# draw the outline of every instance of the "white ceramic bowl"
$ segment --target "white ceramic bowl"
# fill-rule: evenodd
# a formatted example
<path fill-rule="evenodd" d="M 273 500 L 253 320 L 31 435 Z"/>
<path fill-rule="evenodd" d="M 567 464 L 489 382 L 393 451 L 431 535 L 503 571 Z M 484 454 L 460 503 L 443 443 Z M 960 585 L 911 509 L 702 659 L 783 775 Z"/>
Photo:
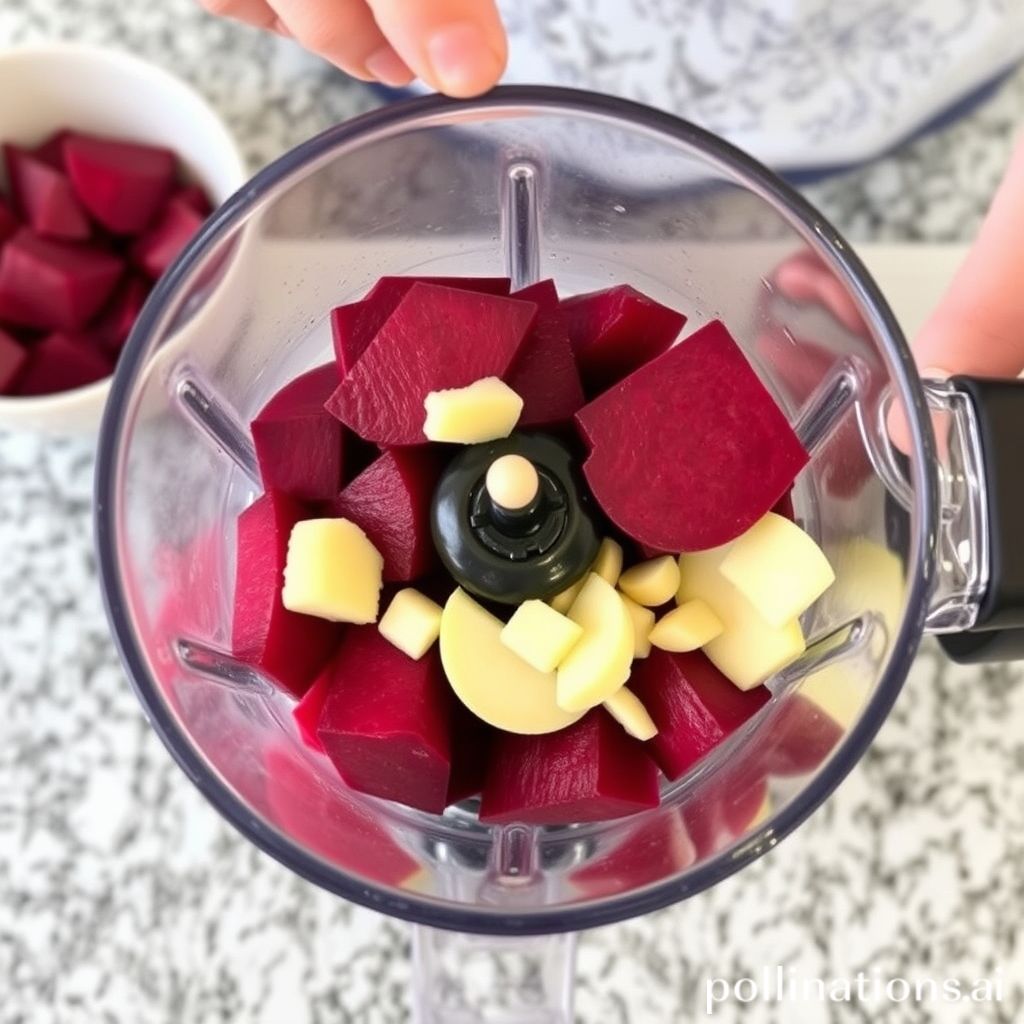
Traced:
<path fill-rule="evenodd" d="M 0 137 L 0 141 L 30 146 L 39 143 L 55 130 L 65 127 L 165 146 L 177 153 L 187 176 L 205 187 L 217 205 L 242 186 L 247 176 L 239 149 L 220 118 L 192 88 L 161 68 L 122 52 L 74 44 L 54 43 L 0 51 Z M 38 397 L 0 397 L 0 428 L 29 429 L 53 434 L 96 433 L 109 387 L 109 378 L 74 390 Z"/>

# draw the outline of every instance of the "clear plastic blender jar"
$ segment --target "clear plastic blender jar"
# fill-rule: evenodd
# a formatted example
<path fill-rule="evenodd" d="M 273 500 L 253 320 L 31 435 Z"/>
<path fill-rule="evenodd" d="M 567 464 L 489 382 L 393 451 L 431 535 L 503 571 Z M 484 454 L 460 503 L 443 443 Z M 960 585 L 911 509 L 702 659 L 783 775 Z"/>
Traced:
<path fill-rule="evenodd" d="M 567 933 L 654 910 L 712 885 L 767 851 L 819 806 L 862 755 L 899 692 L 923 632 L 986 626 L 997 523 L 986 505 L 985 400 L 954 384 L 920 384 L 891 311 L 849 246 L 803 199 L 757 163 L 711 135 L 668 115 L 624 101 L 556 88 L 508 88 L 468 103 L 431 97 L 379 110 L 325 132 L 269 166 L 222 207 L 155 291 L 120 362 L 100 441 L 97 487 L 99 559 L 112 625 L 125 664 L 151 722 L 189 777 L 243 835 L 304 877 L 343 897 L 422 925 L 495 937 L 538 962 L 535 994 L 513 993 L 509 1020 L 560 1020 L 569 1010 Z M 331 357 L 328 311 L 360 296 L 383 274 L 510 275 L 516 287 L 552 276 L 563 295 L 627 282 L 689 315 L 688 331 L 715 317 L 724 320 L 814 456 L 794 490 L 795 514 L 830 556 L 838 581 L 805 617 L 809 652 L 771 681 L 773 699 L 754 720 L 689 775 L 666 787 L 661 808 L 616 822 L 558 827 L 480 826 L 471 800 L 436 817 L 350 792 L 327 760 L 302 745 L 291 716 L 292 700 L 229 655 L 236 515 L 261 491 L 246 424 L 285 381 Z M 445 1004 L 445 963 L 466 951 L 443 932 L 419 931 L 417 1002 L 423 1020 L 477 1020 L 476 1011 Z M 903 408 L 913 446 L 908 457 L 892 450 L 884 423 L 892 402 Z M 685 396 L 665 395 L 665 416 Z M 938 447 L 929 412 L 942 420 Z"/>

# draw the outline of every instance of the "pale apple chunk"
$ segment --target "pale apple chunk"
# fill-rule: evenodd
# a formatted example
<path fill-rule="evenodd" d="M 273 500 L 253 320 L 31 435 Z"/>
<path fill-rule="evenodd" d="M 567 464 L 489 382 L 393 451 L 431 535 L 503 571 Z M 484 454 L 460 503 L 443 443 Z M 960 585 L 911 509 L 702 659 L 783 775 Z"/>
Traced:
<path fill-rule="evenodd" d="M 288 610 L 339 622 L 365 624 L 376 622 L 384 563 L 381 555 L 364 533 L 355 523 L 343 518 L 306 520 L 296 523 L 290 535 L 284 574 L 282 602 Z"/>
<path fill-rule="evenodd" d="M 704 647 L 704 652 L 720 671 L 742 690 L 752 689 L 803 653 L 805 642 L 799 621 L 794 619 L 780 627 L 770 626 L 751 603 L 720 573 L 720 564 L 728 550 L 727 546 L 680 556 L 680 587 L 676 600 L 681 604 L 694 599 L 704 600 L 721 621 L 724 628 L 721 634 Z"/>
<path fill-rule="evenodd" d="M 597 573 L 591 572 L 568 613 L 568 617 L 582 627 L 583 635 L 557 670 L 557 704 L 567 712 L 582 712 L 601 703 L 628 680 L 634 650 L 634 632 L 632 620 L 618 592 Z"/>
<path fill-rule="evenodd" d="M 550 672 L 555 670 L 582 636 L 583 630 L 578 624 L 539 600 L 528 600 L 519 606 L 501 632 L 500 639 L 503 644 L 540 672 Z"/>
<path fill-rule="evenodd" d="M 518 422 L 524 403 L 522 398 L 498 377 L 484 377 L 465 387 L 429 392 L 424 400 L 425 418 L 423 433 L 428 440 L 440 442 L 474 444 L 508 437 Z"/>
<path fill-rule="evenodd" d="M 769 512 L 734 542 L 721 562 L 720 572 L 756 609 L 770 626 L 781 627 L 807 610 L 835 580 L 835 574 L 827 558 L 812 538 L 794 523 L 782 516 Z"/>
<path fill-rule="evenodd" d="M 706 602 L 700 599 L 690 599 L 666 614 L 656 623 L 649 636 L 651 644 L 664 650 L 677 653 L 693 651 L 704 646 L 723 633 L 724 627 L 722 622 Z"/>
<path fill-rule="evenodd" d="M 652 739 L 658 732 L 656 725 L 638 697 L 624 685 L 604 701 L 604 707 L 623 727 L 628 734 L 643 742 Z"/>
<path fill-rule="evenodd" d="M 618 581 L 618 586 L 626 595 L 639 604 L 648 607 L 657 607 L 672 599 L 679 587 L 679 568 L 677 559 L 671 555 L 665 555 L 644 562 L 634 566 L 622 573 Z"/>
<path fill-rule="evenodd" d="M 505 625 L 460 588 L 453 592 L 443 609 L 440 633 L 440 652 L 443 669 L 455 694 L 471 712 L 488 724 L 508 732 L 530 735 L 554 732 L 570 725 L 582 717 L 583 711 L 573 712 L 562 710 L 556 702 L 556 675 L 552 672 L 539 672 L 502 643 L 500 634 Z"/>
<path fill-rule="evenodd" d="M 400 650 L 414 660 L 419 660 L 437 640 L 440 632 L 442 609 L 437 603 L 413 588 L 406 588 L 397 592 L 377 625 L 381 635 Z"/>
<path fill-rule="evenodd" d="M 642 659 L 648 657 L 651 650 L 650 634 L 655 624 L 655 614 L 653 610 L 640 605 L 625 595 L 620 593 L 621 598 L 632 620 L 634 629 L 634 659 Z"/>
<path fill-rule="evenodd" d="M 597 574 L 614 588 L 622 571 L 624 556 L 623 549 L 617 541 L 607 537 L 602 540 L 590 571 Z"/>

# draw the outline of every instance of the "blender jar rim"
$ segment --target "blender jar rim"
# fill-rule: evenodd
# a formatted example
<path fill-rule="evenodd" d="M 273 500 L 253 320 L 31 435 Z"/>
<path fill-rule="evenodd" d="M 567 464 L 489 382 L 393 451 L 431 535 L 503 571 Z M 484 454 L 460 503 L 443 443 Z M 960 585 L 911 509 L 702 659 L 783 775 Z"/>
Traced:
<path fill-rule="evenodd" d="M 212 216 L 156 287 L 137 321 L 116 370 L 99 437 L 95 483 L 95 538 L 103 596 L 115 644 L 149 721 L 178 764 L 207 799 L 243 836 L 305 879 L 352 902 L 419 924 L 471 933 L 533 935 L 591 928 L 654 911 L 716 884 L 761 855 L 796 828 L 821 805 L 860 759 L 893 705 L 918 649 L 933 583 L 932 546 L 937 517 L 934 445 L 921 384 L 900 328 L 874 281 L 844 239 L 800 194 L 757 160 L 711 133 L 676 116 L 627 100 L 580 90 L 547 86 L 502 86 L 475 100 L 457 100 L 435 95 L 395 103 L 334 126 L 293 149 L 262 169 Z M 910 461 L 915 506 L 907 561 L 908 589 L 906 608 L 887 667 L 868 703 L 823 770 L 764 825 L 765 843 L 743 838 L 741 848 L 727 847 L 680 878 L 650 884 L 634 892 L 587 902 L 530 910 L 464 906 L 417 894 L 382 888 L 349 875 L 296 844 L 260 819 L 211 771 L 167 707 L 147 667 L 147 659 L 131 626 L 117 543 L 117 491 L 123 453 L 121 443 L 133 387 L 148 354 L 147 341 L 194 264 L 288 178 L 337 149 L 383 132 L 402 130 L 458 111 L 481 114 L 504 109 L 526 115 L 543 112 L 617 121 L 689 147 L 775 207 L 783 217 L 838 269 L 858 295 L 888 356 L 906 408 L 916 457 Z"/>

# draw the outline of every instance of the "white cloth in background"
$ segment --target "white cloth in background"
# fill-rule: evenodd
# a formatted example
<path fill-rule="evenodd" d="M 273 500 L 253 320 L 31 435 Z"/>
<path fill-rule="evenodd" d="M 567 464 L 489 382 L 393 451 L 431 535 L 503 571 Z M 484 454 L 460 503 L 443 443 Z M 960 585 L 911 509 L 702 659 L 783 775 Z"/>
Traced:
<path fill-rule="evenodd" d="M 499 0 L 512 38 L 507 82 L 555 83 L 622 95 L 670 110 L 720 134 L 774 166 L 785 169 L 818 167 L 862 161 L 897 143 L 1024 57 L 1024 0 Z"/>

